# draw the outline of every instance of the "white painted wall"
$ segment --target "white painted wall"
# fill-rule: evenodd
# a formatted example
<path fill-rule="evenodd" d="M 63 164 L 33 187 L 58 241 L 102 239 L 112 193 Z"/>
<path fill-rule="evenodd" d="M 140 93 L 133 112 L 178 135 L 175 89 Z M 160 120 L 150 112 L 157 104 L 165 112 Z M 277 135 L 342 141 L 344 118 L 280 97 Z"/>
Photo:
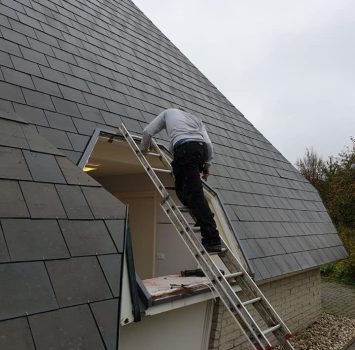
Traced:
<path fill-rule="evenodd" d="M 187 269 L 197 269 L 197 263 L 192 255 L 188 250 L 186 246 L 169 220 L 157 200 L 156 207 L 157 222 L 156 229 L 156 253 L 155 272 L 155 276 L 162 276 L 170 274 L 174 274 Z M 171 194 L 175 202 L 179 204 L 179 202 L 175 193 L 171 192 Z"/>
<path fill-rule="evenodd" d="M 141 322 L 129 324 L 121 327 L 120 334 L 120 341 L 119 350 L 206 350 L 208 346 L 211 321 L 211 302 L 203 302 L 197 304 L 156 315 L 143 318 Z"/>
<path fill-rule="evenodd" d="M 156 227 L 149 227 L 152 225 L 143 224 L 145 218 L 147 221 L 151 212 L 147 207 L 140 203 L 144 198 L 145 204 L 147 200 L 145 195 L 156 191 L 146 174 L 130 174 L 128 175 L 111 176 L 103 178 L 100 178 L 100 182 L 111 192 L 113 193 L 124 202 L 131 204 L 131 219 L 134 215 L 134 222 L 130 223 L 132 231 L 132 235 L 134 254 L 136 265 L 136 270 L 142 279 L 161 276 L 178 273 L 183 270 L 197 268 L 197 264 L 164 212 L 160 205 L 159 196 L 157 192 L 156 195 L 156 200 L 151 199 L 151 209 L 155 209 L 155 217 L 151 219 Z M 163 175 L 162 179 L 165 186 L 174 186 L 173 180 L 168 176 Z M 174 191 L 170 192 L 177 204 L 179 202 Z M 151 262 L 147 263 L 148 255 L 150 256 Z M 155 248 L 150 247 L 155 241 Z M 141 201 L 139 199 L 139 192 L 142 196 Z M 150 271 L 152 266 L 155 271 Z M 144 245 L 145 238 L 147 245 Z M 138 233 L 142 233 L 141 237 Z"/>

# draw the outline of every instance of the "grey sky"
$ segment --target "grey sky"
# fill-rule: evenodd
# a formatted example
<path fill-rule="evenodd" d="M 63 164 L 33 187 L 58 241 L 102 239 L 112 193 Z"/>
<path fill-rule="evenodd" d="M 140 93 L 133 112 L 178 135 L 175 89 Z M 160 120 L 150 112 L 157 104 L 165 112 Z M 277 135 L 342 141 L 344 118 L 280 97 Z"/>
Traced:
<path fill-rule="evenodd" d="M 169 0 L 134 0 L 136 4 L 162 31 L 270 141 L 293 163 L 296 159 L 304 154 L 305 148 L 313 146 L 322 156 L 335 155 L 350 143 L 350 137 L 355 135 L 355 2 L 351 0 L 300 0 L 296 1 L 284 0 Z"/>

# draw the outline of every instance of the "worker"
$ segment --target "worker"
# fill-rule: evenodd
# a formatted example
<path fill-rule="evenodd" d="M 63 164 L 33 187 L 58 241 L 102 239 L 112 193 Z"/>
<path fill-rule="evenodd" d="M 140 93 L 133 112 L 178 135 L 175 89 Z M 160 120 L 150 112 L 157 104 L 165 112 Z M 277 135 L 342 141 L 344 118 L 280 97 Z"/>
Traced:
<path fill-rule="evenodd" d="M 200 173 L 206 182 L 209 175 L 209 170 L 213 154 L 212 144 L 202 121 L 196 116 L 180 108 L 171 108 L 163 111 L 151 122 L 145 127 L 141 144 L 141 150 L 144 154 L 149 151 L 151 138 L 164 128 L 166 130 L 170 140 L 170 150 L 173 155 L 172 167 L 175 180 L 175 187 L 178 198 L 184 206 L 188 207 L 192 215 L 196 221 L 196 225 L 200 227 L 202 239 L 202 244 L 209 253 L 218 252 L 222 252 L 221 242 L 214 218 L 203 192 L 203 188 Z"/>

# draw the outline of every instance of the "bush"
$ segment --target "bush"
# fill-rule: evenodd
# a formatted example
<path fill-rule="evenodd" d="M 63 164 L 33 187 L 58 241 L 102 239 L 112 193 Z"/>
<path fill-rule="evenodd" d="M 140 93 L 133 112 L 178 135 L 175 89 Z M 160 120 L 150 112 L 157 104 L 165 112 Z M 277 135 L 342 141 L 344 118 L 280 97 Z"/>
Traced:
<path fill-rule="evenodd" d="M 331 157 L 325 162 L 312 150 L 307 150 L 303 158 L 298 160 L 296 164 L 300 171 L 318 191 L 329 214 L 337 228 L 345 247 L 349 254 L 348 258 L 333 264 L 328 264 L 322 267 L 322 271 L 323 275 L 334 277 L 341 280 L 351 282 L 355 284 L 355 139 L 351 137 L 352 145 L 336 157 Z"/>

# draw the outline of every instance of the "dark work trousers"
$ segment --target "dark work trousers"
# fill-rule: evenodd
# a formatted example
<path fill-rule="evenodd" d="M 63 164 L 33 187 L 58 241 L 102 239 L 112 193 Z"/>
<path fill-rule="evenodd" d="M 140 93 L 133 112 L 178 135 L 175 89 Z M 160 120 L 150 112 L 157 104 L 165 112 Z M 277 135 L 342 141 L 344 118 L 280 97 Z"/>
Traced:
<path fill-rule="evenodd" d="M 213 216 L 203 192 L 202 181 L 200 175 L 207 155 L 207 151 L 205 143 L 196 141 L 192 141 L 181 144 L 174 149 L 174 159 L 172 163 L 173 171 L 175 179 L 175 185 L 177 196 L 184 206 L 187 206 L 196 220 L 201 229 L 202 241 L 203 244 L 216 244 L 220 243 L 219 234 Z"/>

